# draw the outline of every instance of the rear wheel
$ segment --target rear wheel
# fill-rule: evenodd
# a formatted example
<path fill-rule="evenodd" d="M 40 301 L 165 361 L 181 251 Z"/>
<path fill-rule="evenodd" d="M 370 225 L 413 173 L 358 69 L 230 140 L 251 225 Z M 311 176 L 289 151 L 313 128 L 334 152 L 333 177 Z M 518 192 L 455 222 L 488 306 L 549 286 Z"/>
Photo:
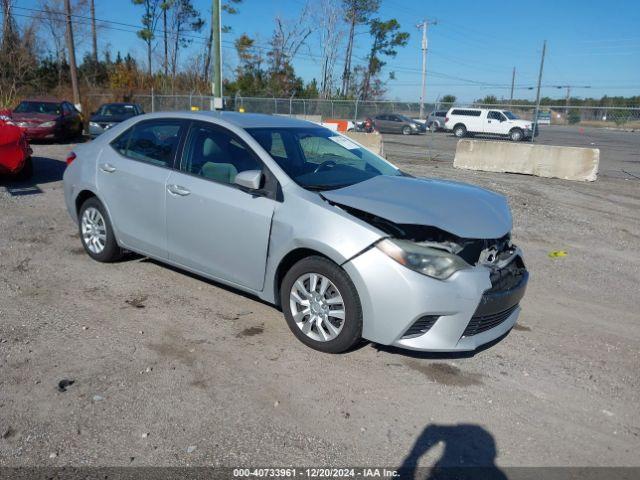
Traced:
<path fill-rule="evenodd" d="M 348 350 L 360 341 L 362 330 L 362 310 L 355 286 L 344 270 L 328 259 L 318 256 L 311 256 L 298 261 L 286 274 L 281 285 L 280 297 L 282 309 L 289 327 L 296 337 L 307 346 L 326 353 L 340 353 Z"/>
<path fill-rule="evenodd" d="M 511 141 L 517 142 L 522 140 L 524 135 L 522 130 L 518 128 L 515 128 L 510 131 L 509 136 Z"/>
<path fill-rule="evenodd" d="M 454 126 L 453 132 L 454 134 L 457 138 L 462 138 L 466 136 L 467 135 L 467 131 L 465 126 L 461 124 Z"/>
<path fill-rule="evenodd" d="M 91 197 L 82 204 L 79 214 L 79 230 L 82 243 L 85 250 L 90 257 L 100 262 L 112 262 L 121 258 L 123 253 L 121 248 L 117 244 L 110 220 L 102 203 L 95 197 Z"/>
<path fill-rule="evenodd" d="M 437 132 L 439 128 L 438 123 L 436 122 L 431 122 L 429 125 L 429 130 L 432 132 Z"/>

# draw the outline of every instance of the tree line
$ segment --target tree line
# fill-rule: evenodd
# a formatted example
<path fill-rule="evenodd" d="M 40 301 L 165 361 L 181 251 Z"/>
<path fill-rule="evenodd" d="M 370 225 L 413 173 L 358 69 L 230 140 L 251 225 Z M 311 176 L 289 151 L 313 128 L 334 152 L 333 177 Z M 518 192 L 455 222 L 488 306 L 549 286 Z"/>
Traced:
<path fill-rule="evenodd" d="M 239 32 L 233 44 L 235 69 L 225 68 L 224 95 L 324 98 L 358 98 L 365 100 L 383 98 L 386 82 L 394 77 L 393 72 L 383 73 L 387 60 L 396 56 L 399 48 L 406 46 L 409 36 L 396 19 L 383 19 L 379 17 L 380 0 L 317 0 L 307 2 L 294 18 L 275 17 L 271 37 L 261 44 L 255 36 Z M 191 0 L 130 0 L 140 13 L 137 25 L 96 19 L 95 3 L 103 0 L 72 0 L 70 21 L 77 40 L 72 49 L 86 51 L 77 68 L 80 87 L 84 92 L 107 91 L 122 97 L 153 88 L 159 93 L 208 92 L 212 59 L 212 34 L 209 21 Z M 11 105 L 20 95 L 44 93 L 67 94 L 70 86 L 70 44 L 63 0 L 40 0 L 35 8 L 17 7 L 17 0 L 0 0 L 3 21 L 0 39 L 0 105 Z M 145 48 L 145 58 L 133 58 L 129 52 L 113 53 L 108 39 L 122 30 L 135 34 Z M 306 82 L 295 70 L 294 62 L 302 57 L 315 60 L 319 66 L 318 74 Z M 225 0 L 221 5 L 226 16 L 238 14 L 243 7 L 242 0 Z M 354 54 L 357 44 L 365 45 L 367 54 L 359 58 Z M 230 58 L 225 54 L 222 61 L 228 68 Z M 232 27 L 224 24 L 222 32 L 229 33 Z M 17 17 L 26 19 L 18 23 Z"/>

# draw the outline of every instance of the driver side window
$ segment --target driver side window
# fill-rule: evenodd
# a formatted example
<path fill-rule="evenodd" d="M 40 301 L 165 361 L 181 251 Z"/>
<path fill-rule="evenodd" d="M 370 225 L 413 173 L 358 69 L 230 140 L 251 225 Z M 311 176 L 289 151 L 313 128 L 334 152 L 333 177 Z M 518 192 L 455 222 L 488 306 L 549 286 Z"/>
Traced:
<path fill-rule="evenodd" d="M 500 112 L 494 111 L 490 111 L 488 114 L 488 118 L 496 120 L 501 121 L 505 118 L 504 117 Z"/>
<path fill-rule="evenodd" d="M 206 125 L 194 125 L 190 131 L 185 149 L 181 170 L 188 173 L 221 183 L 233 184 L 238 173 L 249 170 L 262 170 L 262 164 L 253 153 L 232 133 L 220 128 Z"/>

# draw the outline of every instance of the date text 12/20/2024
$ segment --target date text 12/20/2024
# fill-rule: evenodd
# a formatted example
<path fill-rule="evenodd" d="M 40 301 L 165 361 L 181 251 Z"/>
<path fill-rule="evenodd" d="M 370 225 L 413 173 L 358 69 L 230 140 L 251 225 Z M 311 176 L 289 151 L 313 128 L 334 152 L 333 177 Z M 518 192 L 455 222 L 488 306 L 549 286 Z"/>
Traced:
<path fill-rule="evenodd" d="M 238 468 L 233 470 L 233 477 L 241 478 L 244 477 L 281 478 L 294 478 L 298 477 L 315 478 L 356 478 L 360 477 L 365 478 L 392 478 L 401 476 L 396 470 L 383 468 L 362 468 L 358 469 L 354 468 Z"/>

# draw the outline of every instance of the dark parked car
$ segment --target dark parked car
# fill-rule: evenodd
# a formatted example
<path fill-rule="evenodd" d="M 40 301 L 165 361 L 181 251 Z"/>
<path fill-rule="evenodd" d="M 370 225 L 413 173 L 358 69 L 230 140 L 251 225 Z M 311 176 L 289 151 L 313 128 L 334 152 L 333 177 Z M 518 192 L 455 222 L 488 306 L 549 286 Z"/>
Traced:
<path fill-rule="evenodd" d="M 23 101 L 13 110 L 12 119 L 16 124 L 24 129 L 28 138 L 32 140 L 64 140 L 81 136 L 83 129 L 83 117 L 73 104 L 67 101 L 54 99 L 28 99 Z"/>
<path fill-rule="evenodd" d="M 375 128 L 381 133 L 401 133 L 405 135 L 417 134 L 426 131 L 426 127 L 410 118 L 400 114 L 395 114 L 390 113 L 386 114 L 380 114 L 374 117 Z"/>
<path fill-rule="evenodd" d="M 131 103 L 109 103 L 101 105 L 97 111 L 91 114 L 89 126 L 89 134 L 93 139 L 115 125 L 134 116 L 145 114 L 140 105 Z"/>

